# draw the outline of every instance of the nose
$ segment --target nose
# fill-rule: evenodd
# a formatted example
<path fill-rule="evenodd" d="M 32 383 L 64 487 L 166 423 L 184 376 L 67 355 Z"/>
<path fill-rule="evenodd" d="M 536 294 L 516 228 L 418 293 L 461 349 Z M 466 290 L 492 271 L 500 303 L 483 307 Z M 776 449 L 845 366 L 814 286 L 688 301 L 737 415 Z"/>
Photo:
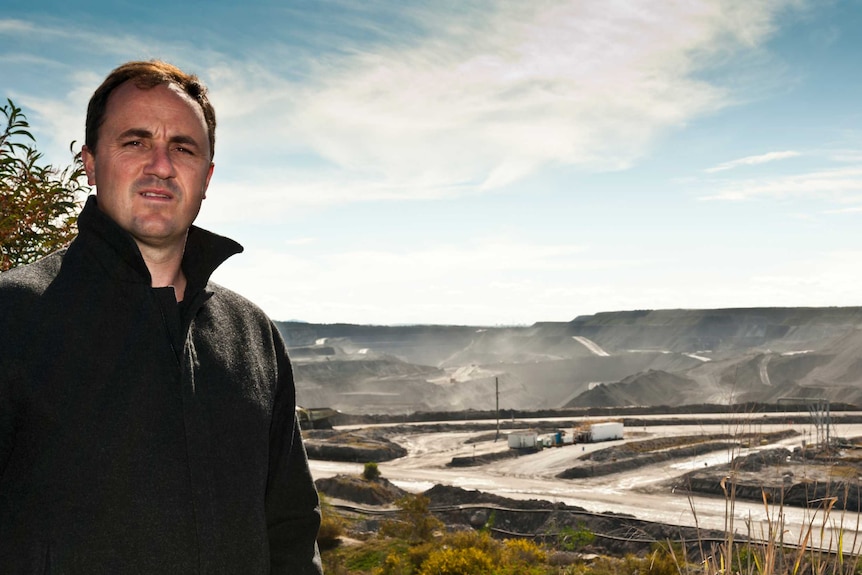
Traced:
<path fill-rule="evenodd" d="M 175 168 L 171 157 L 168 148 L 164 146 L 154 146 L 151 150 L 149 161 L 145 168 L 146 175 L 154 175 L 162 179 L 167 179 L 175 176 Z"/>

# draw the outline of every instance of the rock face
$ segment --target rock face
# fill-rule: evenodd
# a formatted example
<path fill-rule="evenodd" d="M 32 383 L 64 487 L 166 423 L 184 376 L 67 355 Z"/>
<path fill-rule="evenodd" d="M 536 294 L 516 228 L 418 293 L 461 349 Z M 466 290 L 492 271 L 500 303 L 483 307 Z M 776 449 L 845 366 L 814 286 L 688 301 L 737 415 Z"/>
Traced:
<path fill-rule="evenodd" d="M 601 313 L 577 318 L 569 322 L 545 322 L 526 327 L 491 328 L 462 326 L 390 326 L 320 325 L 291 322 L 277 324 L 291 350 L 297 380 L 299 404 L 309 407 L 332 407 L 350 413 L 396 413 L 495 408 L 498 391 L 501 409 L 539 409 L 561 407 L 604 407 L 706 403 L 775 402 L 783 398 L 819 398 L 862 404 L 862 307 L 845 308 L 770 308 L 703 310 L 649 310 Z"/>

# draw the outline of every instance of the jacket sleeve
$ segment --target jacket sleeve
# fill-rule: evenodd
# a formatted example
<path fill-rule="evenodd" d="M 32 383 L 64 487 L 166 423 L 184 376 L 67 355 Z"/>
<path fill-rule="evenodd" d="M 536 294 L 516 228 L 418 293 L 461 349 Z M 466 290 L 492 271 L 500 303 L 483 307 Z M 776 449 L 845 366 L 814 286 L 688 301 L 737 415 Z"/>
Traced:
<path fill-rule="evenodd" d="M 295 413 L 295 391 L 292 370 L 282 341 L 273 325 L 275 343 L 278 356 L 278 378 L 274 401 L 270 436 L 269 471 L 265 505 L 269 540 L 271 569 L 272 575 L 322 575 L 322 568 L 316 540 L 321 518 L 318 496 L 310 472 Z"/>

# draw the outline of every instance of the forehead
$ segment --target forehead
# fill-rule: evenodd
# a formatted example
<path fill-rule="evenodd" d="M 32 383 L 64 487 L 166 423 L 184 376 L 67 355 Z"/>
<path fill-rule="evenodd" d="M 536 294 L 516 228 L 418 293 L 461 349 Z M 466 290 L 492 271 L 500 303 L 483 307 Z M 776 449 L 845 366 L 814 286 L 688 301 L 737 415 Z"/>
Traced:
<path fill-rule="evenodd" d="M 131 81 L 126 81 L 114 90 L 107 101 L 103 125 L 113 125 L 118 128 L 147 128 L 153 125 L 165 124 L 165 128 L 176 131 L 189 132 L 189 136 L 202 135 L 206 140 L 206 124 L 201 106 L 174 84 L 161 84 L 151 88 L 139 88 Z"/>

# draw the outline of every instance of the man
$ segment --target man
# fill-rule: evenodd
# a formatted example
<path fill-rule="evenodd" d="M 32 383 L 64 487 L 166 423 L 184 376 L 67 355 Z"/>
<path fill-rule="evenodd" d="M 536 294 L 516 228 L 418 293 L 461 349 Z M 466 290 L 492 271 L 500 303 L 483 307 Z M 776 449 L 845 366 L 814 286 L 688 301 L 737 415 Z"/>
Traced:
<path fill-rule="evenodd" d="M 162 62 L 130 62 L 114 70 L 94 93 L 88 108 L 83 159 L 89 183 L 97 188 L 79 216 L 79 234 L 68 249 L 0 275 L 0 573 L 125 574 L 321 574 L 315 539 L 320 520 L 319 506 L 296 421 L 293 375 L 281 336 L 261 311 L 239 296 L 208 281 L 215 268 L 242 248 L 234 242 L 193 226 L 213 172 L 215 113 L 198 79 Z"/>

